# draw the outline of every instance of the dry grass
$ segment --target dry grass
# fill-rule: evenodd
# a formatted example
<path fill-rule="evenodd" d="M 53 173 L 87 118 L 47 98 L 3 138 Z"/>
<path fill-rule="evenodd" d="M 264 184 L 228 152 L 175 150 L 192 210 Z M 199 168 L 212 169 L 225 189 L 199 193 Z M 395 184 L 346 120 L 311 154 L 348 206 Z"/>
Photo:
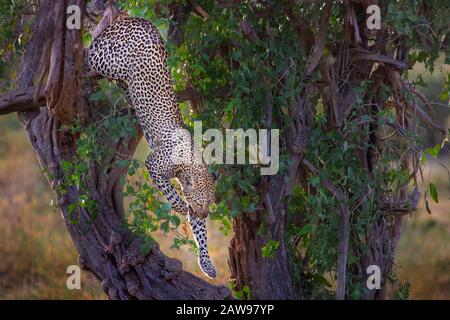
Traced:
<path fill-rule="evenodd" d="M 405 221 L 403 232 L 397 249 L 396 260 L 396 270 L 401 282 L 411 282 L 410 299 L 450 299 L 450 186 L 448 174 L 441 166 L 434 163 L 427 167 L 424 173 L 426 179 L 421 188 L 423 191 L 429 180 L 437 184 L 439 192 L 439 204 L 435 204 L 430 198 L 429 202 L 432 213 L 428 214 L 422 202 L 419 211 Z"/>
<path fill-rule="evenodd" d="M 58 212 L 50 206 L 52 195 L 35 157 L 21 128 L 14 124 L 13 115 L 0 119 L 0 275 L 0 299 L 100 299 L 105 297 L 96 280 L 88 273 L 82 273 L 82 290 L 69 290 L 66 286 L 67 275 L 66 270 L 68 266 L 77 263 L 77 254 Z"/>

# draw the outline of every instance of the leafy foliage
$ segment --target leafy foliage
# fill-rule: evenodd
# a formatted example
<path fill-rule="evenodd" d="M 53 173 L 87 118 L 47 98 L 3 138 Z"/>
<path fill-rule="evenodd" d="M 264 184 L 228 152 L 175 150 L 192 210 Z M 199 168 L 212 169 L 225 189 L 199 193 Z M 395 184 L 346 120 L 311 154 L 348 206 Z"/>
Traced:
<path fill-rule="evenodd" d="M 30 24 L 29 19 L 23 18 L 22 15 L 25 9 L 31 6 L 31 1 L 3 0 L 5 1 L 0 1 L 0 77 L 0 89 L 7 89 L 12 87 L 12 81 L 16 77 L 15 66 L 20 55 L 17 55 L 23 48 L 30 35 Z"/>
<path fill-rule="evenodd" d="M 393 109 L 381 109 L 374 113 L 368 108 L 375 83 L 370 77 L 352 88 L 357 99 L 351 114 L 345 118 L 341 130 L 330 130 L 321 95 L 314 95 L 315 113 L 306 156 L 321 172 L 308 178 L 306 186 L 296 185 L 293 194 L 287 199 L 290 225 L 286 236 L 290 244 L 293 258 L 293 275 L 301 284 L 306 298 L 331 298 L 335 286 L 339 235 L 340 217 L 335 212 L 341 203 L 322 186 L 323 180 L 332 181 L 336 188 L 349 196 L 347 205 L 351 208 L 350 252 L 348 259 L 348 269 L 355 268 L 367 251 L 367 235 L 372 225 L 382 218 L 381 200 L 389 196 L 397 196 L 404 186 L 412 188 L 415 183 L 408 168 L 404 167 L 403 158 L 412 145 L 420 145 L 421 141 L 416 133 L 407 131 L 405 140 L 395 135 L 378 150 L 380 160 L 369 177 L 358 155 L 359 149 L 375 147 L 369 142 L 362 142 L 360 136 L 370 136 L 374 131 L 374 126 L 361 124 L 372 123 L 382 131 L 396 122 L 396 115 Z M 272 127 L 281 129 L 282 138 L 292 120 L 290 106 L 295 105 L 295 99 L 304 87 L 303 75 L 309 52 L 298 42 L 281 4 L 272 6 L 270 18 L 261 18 L 255 12 L 264 9 L 245 0 L 234 9 L 219 7 L 211 0 L 197 2 L 210 15 L 207 19 L 192 13 L 182 27 L 184 40 L 180 46 L 168 44 L 170 55 L 169 63 L 175 82 L 175 91 L 192 86 L 202 93 L 201 110 L 195 110 L 185 103 L 180 106 L 186 125 L 192 126 L 194 121 L 202 120 L 204 127 L 224 128 L 264 128 L 267 115 L 264 106 L 270 105 L 273 113 Z M 397 1 L 388 3 L 384 22 L 393 32 L 393 38 L 387 41 L 387 47 L 394 47 L 399 39 L 415 49 L 408 56 L 412 63 L 423 62 L 431 72 L 441 51 L 447 50 L 438 36 L 434 37 L 435 43 L 425 45 L 417 34 L 426 33 L 432 18 L 436 36 L 445 33 L 445 18 L 436 13 L 448 6 L 444 1 L 439 1 L 427 8 L 427 15 L 417 16 L 418 7 L 426 5 L 421 1 Z M 258 187 L 260 181 L 256 165 L 222 167 L 224 173 L 217 183 L 217 191 L 220 201 L 213 208 L 213 219 L 221 221 L 223 232 L 230 233 L 231 220 L 243 212 L 253 213 L 261 203 Z M 151 19 L 159 26 L 165 38 L 169 23 L 169 1 L 147 1 L 143 3 L 136 1 L 121 2 L 122 7 L 135 15 Z M 133 226 L 137 230 L 143 227 L 151 231 L 158 220 L 163 231 L 179 225 L 169 217 L 168 208 L 156 208 L 155 221 L 146 221 L 146 211 L 155 209 L 143 205 L 142 201 L 150 196 L 151 188 L 144 181 L 137 189 L 144 193 L 140 201 L 133 204 L 139 218 Z M 344 33 L 345 11 L 339 6 L 333 6 L 324 52 L 326 57 L 334 44 Z M 308 20 L 311 25 L 318 22 L 321 15 L 321 5 L 313 3 L 308 6 L 299 5 L 294 8 L 295 13 Z M 348 286 L 349 296 L 358 300 L 364 289 L 359 275 L 350 275 Z M 262 249 L 262 257 L 275 258 L 279 242 L 269 239 Z M 287 166 L 288 146 L 282 141 L 280 175 Z M 392 88 L 383 84 L 381 91 L 385 102 L 391 101 L 396 94 Z M 243 34 L 241 25 L 243 18 L 253 30 L 255 37 L 251 40 Z M 436 158 L 441 145 L 423 151 L 424 157 Z M 434 201 L 438 201 L 437 189 L 430 183 L 429 192 Z M 223 96 L 217 94 L 218 88 L 226 88 L 229 92 Z M 319 74 L 312 74 L 311 82 L 319 79 Z M 245 291 L 236 289 L 237 294 L 245 295 Z M 259 229 L 264 235 L 264 226 Z M 407 294 L 407 289 L 398 294 Z"/>

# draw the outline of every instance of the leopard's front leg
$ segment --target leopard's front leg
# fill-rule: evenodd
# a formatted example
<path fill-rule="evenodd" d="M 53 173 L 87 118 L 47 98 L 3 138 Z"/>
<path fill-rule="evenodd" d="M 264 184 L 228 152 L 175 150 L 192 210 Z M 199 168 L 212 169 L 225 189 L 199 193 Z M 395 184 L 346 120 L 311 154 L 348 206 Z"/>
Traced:
<path fill-rule="evenodd" d="M 181 198 L 176 190 L 169 181 L 170 171 L 170 164 L 166 162 L 167 157 L 163 157 L 164 153 L 161 149 L 157 150 L 147 158 L 146 165 L 155 187 L 161 191 L 174 210 L 180 213 L 184 214 L 188 213 L 188 220 L 191 226 L 192 231 L 199 249 L 199 256 L 198 261 L 201 269 L 209 278 L 216 278 L 216 270 L 209 256 L 207 242 L 206 219 L 196 217 L 185 201 Z"/>
<path fill-rule="evenodd" d="M 153 154 L 148 157 L 145 163 L 151 177 L 154 185 L 157 189 L 161 191 L 166 199 L 171 205 L 173 209 L 179 213 L 186 215 L 188 212 L 188 205 L 180 196 L 176 190 L 170 182 L 170 165 L 165 161 L 165 157 L 161 154 L 161 150 L 156 150 Z"/>
<path fill-rule="evenodd" d="M 192 212 L 192 210 L 189 210 L 188 218 L 197 244 L 199 249 L 199 253 L 198 262 L 202 270 L 208 277 L 212 278 L 216 278 L 216 270 L 209 256 L 207 243 L 206 218 L 197 218 Z"/>

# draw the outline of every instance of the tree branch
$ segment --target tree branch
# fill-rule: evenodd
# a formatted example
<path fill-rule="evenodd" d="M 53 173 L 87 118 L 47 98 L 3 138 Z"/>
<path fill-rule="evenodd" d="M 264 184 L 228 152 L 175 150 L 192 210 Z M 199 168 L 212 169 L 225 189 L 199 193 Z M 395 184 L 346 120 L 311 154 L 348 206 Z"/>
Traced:
<path fill-rule="evenodd" d="M 189 1 L 193 9 L 193 11 L 201 17 L 205 19 L 209 18 L 209 15 L 195 0 L 191 0 Z"/>
<path fill-rule="evenodd" d="M 390 57 L 380 54 L 373 53 L 369 51 L 361 49 L 352 49 L 351 51 L 357 53 L 353 55 L 352 56 L 352 60 L 355 61 L 369 61 L 385 63 L 385 64 L 389 64 L 400 70 L 405 70 L 410 68 L 410 67 L 406 62 L 394 59 Z"/>
<path fill-rule="evenodd" d="M 21 88 L 4 93 L 0 95 L 0 115 L 2 115 L 17 112 L 21 112 L 29 109 L 36 108 L 46 105 L 45 96 L 41 95 L 37 97 L 36 101 L 34 101 L 34 97 L 36 89 L 36 87 L 28 87 L 26 88 Z"/>
<path fill-rule="evenodd" d="M 333 195 L 337 200 L 342 202 L 346 200 L 347 197 L 340 191 L 329 181 L 325 179 L 321 179 L 321 183 L 323 187 Z M 315 175 L 319 175 L 320 173 L 318 169 L 311 163 L 306 159 L 304 158 L 302 162 L 302 164 L 307 170 Z"/>
<path fill-rule="evenodd" d="M 318 65 L 322 57 L 325 44 L 324 44 L 327 26 L 327 24 L 330 16 L 333 3 L 331 1 L 327 1 L 323 9 L 323 13 L 321 19 L 319 28 L 319 32 L 313 48 L 308 60 L 305 70 L 305 78 L 309 78 Z"/>
<path fill-rule="evenodd" d="M 18 112 L 23 112 L 35 108 L 46 106 L 46 100 L 44 94 L 36 92 L 37 88 L 33 86 L 22 89 L 16 89 L 0 94 L 0 115 Z M 201 108 L 201 93 L 193 87 L 189 87 L 175 93 L 178 101 L 181 102 L 190 101 Z M 227 85 L 223 87 L 220 87 L 215 90 L 215 96 L 219 98 L 224 98 L 230 93 L 230 89 Z M 86 76 L 94 80 L 100 80 L 102 77 L 95 73 L 88 73 Z"/>

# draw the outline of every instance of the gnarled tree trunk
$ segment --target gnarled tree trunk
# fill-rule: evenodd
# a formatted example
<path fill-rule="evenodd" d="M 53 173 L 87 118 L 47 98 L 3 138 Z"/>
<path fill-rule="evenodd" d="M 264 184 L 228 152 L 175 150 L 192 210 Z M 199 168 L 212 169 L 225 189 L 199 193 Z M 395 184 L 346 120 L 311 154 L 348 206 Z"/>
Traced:
<path fill-rule="evenodd" d="M 122 185 L 120 181 L 126 170 L 115 165 L 114 158 L 107 159 L 101 165 L 92 161 L 85 182 L 98 206 L 99 213 L 95 218 L 83 208 L 77 209 L 75 215 L 69 216 L 68 205 L 76 201 L 79 195 L 76 187 L 68 187 L 66 194 L 58 191 L 59 178 L 62 174 L 61 164 L 63 160 L 70 160 L 76 151 L 76 138 L 63 123 L 78 117 L 88 122 L 93 119 L 95 112 L 90 112 L 88 108 L 106 108 L 110 106 L 90 105 L 83 96 L 83 49 L 80 30 L 69 30 L 65 28 L 65 11 L 68 4 L 76 4 L 84 8 L 84 1 L 61 1 L 43 0 L 33 26 L 31 39 L 27 45 L 20 69 L 18 81 L 18 89 L 4 103 L 6 110 L 28 110 L 19 113 L 19 117 L 24 125 L 41 165 L 49 174 L 51 185 L 57 196 L 57 204 L 79 254 L 78 265 L 94 274 L 101 282 L 102 288 L 110 299 L 226 299 L 231 297 L 230 290 L 223 286 L 215 286 L 183 270 L 181 262 L 164 255 L 156 244 L 146 256 L 142 256 L 140 239 L 124 227 L 124 211 L 122 199 Z M 112 145 L 107 136 L 102 143 L 107 144 L 118 153 L 124 155 L 132 155 L 139 139 L 125 138 Z M 41 82 L 48 73 L 48 78 L 45 93 L 49 108 L 38 109 L 44 102 L 40 83 L 35 89 L 33 82 L 35 73 L 41 73 Z M 41 64 L 37 57 L 48 59 L 47 63 Z M 35 92 L 35 100 L 29 92 Z M 105 167 L 111 167 L 105 175 Z M 52 34 L 47 30 L 56 30 Z M 27 95 L 19 94 L 26 91 Z M 49 15 L 53 10 L 55 15 Z"/>

